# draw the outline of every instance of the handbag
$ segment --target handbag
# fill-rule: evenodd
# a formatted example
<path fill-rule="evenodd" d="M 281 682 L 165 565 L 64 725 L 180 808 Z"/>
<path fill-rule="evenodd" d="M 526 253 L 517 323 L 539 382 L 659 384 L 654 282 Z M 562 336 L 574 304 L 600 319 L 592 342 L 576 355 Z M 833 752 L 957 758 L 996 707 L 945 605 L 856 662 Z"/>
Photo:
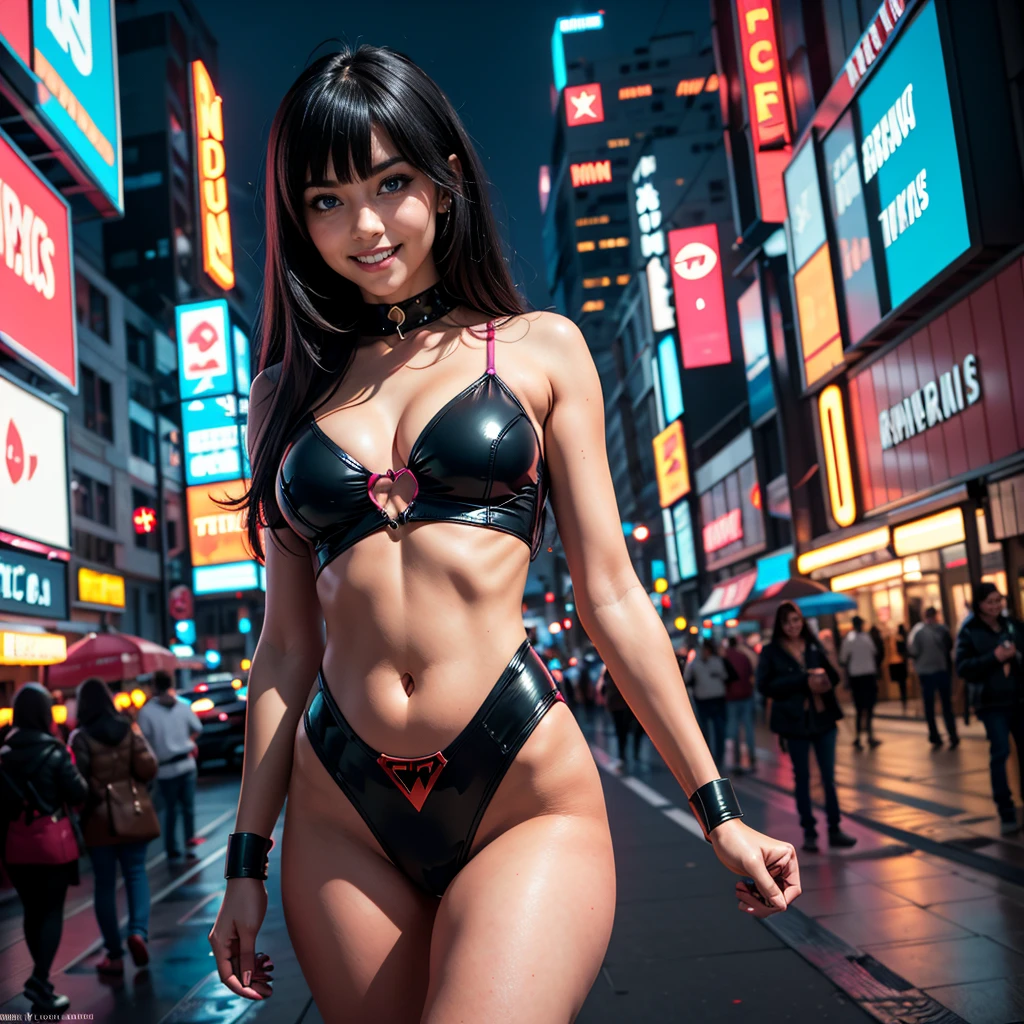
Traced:
<path fill-rule="evenodd" d="M 110 834 L 118 841 L 130 842 L 155 839 L 160 833 L 159 821 L 148 790 L 129 774 L 128 777 L 106 783 L 103 796 L 106 808 L 107 823 Z M 130 748 L 131 738 L 130 731 L 126 739 Z"/>
<path fill-rule="evenodd" d="M 35 864 L 48 865 L 59 865 L 78 861 L 80 852 L 74 829 L 66 808 L 47 809 L 31 781 L 31 777 L 56 748 L 51 746 L 33 766 L 26 783 L 27 795 L 4 768 L 0 767 L 5 782 L 21 802 L 24 813 L 8 823 L 4 854 L 5 863 L 15 865 Z"/>

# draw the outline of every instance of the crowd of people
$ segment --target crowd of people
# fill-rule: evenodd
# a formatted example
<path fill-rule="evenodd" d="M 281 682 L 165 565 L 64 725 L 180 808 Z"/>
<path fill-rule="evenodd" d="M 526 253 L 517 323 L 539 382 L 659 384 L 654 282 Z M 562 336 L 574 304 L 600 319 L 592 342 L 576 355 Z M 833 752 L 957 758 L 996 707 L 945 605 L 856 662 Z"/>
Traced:
<path fill-rule="evenodd" d="M 792 763 L 796 803 L 804 835 L 803 850 L 819 851 L 817 826 L 811 795 L 811 751 L 821 776 L 830 848 L 851 847 L 857 840 L 843 832 L 835 779 L 835 756 L 843 703 L 852 704 L 852 747 L 859 752 L 881 746 L 873 718 L 884 670 L 895 685 L 905 714 L 908 708 L 912 665 L 923 703 L 928 742 L 935 748 L 956 749 L 961 742 L 954 705 L 954 672 L 965 684 L 963 706 L 966 719 L 973 711 L 983 723 L 989 744 L 991 785 L 1003 835 L 1012 835 L 1023 827 L 1005 768 L 1014 744 L 1021 775 L 1019 792 L 1024 792 L 1024 684 L 1024 624 L 1005 613 L 1005 598 L 991 582 L 977 585 L 971 612 L 954 637 L 934 606 L 909 631 L 901 623 L 892 637 L 894 657 L 886 662 L 887 646 L 877 626 L 868 627 L 861 616 L 855 616 L 837 646 L 831 629 L 816 634 L 795 603 L 785 602 L 778 607 L 768 641 L 755 634 L 697 638 L 677 653 L 681 674 L 704 736 L 722 773 L 734 775 L 757 769 L 755 724 L 762 717 Z M 591 651 L 580 664 L 558 676 L 567 700 L 578 705 L 604 704 L 612 720 L 619 757 L 617 771 L 624 772 L 637 763 L 644 731 L 608 671 Z M 935 705 L 941 710 L 943 738 Z"/>
<path fill-rule="evenodd" d="M 23 991 L 36 1014 L 55 1015 L 67 1011 L 71 1000 L 56 991 L 49 977 L 63 930 L 64 907 L 69 887 L 80 883 L 80 857 L 87 856 L 92 868 L 95 915 L 106 953 L 94 966 L 101 976 L 114 979 L 123 975 L 125 948 L 136 966 L 143 969 L 149 962 L 148 939 L 150 893 L 147 866 L 147 845 L 163 832 L 168 859 L 194 860 L 191 794 L 195 788 L 194 737 L 203 727 L 188 705 L 176 698 L 171 676 L 160 671 L 153 676 L 153 696 L 140 710 L 137 720 L 117 709 L 110 686 L 99 678 L 86 679 L 76 690 L 76 728 L 66 737 L 54 727 L 52 693 L 37 683 L 25 684 L 14 697 L 11 724 L 0 737 L 0 860 L 22 903 L 25 940 L 34 965 Z M 124 938 L 119 924 L 116 895 L 118 865 L 123 877 L 128 907 L 128 925 Z M 186 848 L 183 857 L 176 841 L 177 806 L 184 807 Z M 150 789 L 155 779 L 164 809 L 163 831 Z"/>

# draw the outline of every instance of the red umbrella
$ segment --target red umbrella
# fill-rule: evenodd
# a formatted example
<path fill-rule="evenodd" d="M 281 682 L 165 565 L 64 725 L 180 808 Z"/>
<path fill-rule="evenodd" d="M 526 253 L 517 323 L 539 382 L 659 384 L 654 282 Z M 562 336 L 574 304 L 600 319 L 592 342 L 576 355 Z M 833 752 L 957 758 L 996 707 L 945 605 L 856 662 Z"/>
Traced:
<path fill-rule="evenodd" d="M 47 667 L 46 682 L 50 688 L 72 689 L 87 678 L 97 677 L 107 682 L 119 682 L 133 679 L 140 675 L 162 670 L 173 672 L 178 660 L 171 651 L 149 640 L 127 634 L 113 633 L 92 633 L 68 647 L 66 661 Z"/>
<path fill-rule="evenodd" d="M 754 593 L 740 609 L 738 619 L 768 620 L 774 616 L 780 604 L 786 601 L 792 602 L 803 608 L 805 602 L 809 605 L 804 614 L 821 614 L 856 608 L 856 603 L 845 595 L 833 593 L 830 589 L 815 581 L 800 577 L 793 577 L 770 585 L 765 590 Z"/>

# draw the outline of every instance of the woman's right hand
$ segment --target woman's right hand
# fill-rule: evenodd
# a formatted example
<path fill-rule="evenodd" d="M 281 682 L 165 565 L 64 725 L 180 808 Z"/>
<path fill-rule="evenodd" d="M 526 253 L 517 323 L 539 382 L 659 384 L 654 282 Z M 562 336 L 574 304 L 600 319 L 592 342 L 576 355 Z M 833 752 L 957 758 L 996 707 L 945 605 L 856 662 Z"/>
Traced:
<path fill-rule="evenodd" d="M 809 670 L 808 675 L 809 686 L 812 692 L 817 693 L 825 693 L 832 687 L 823 668 L 814 668 Z"/>
<path fill-rule="evenodd" d="M 225 895 L 215 923 L 208 937 L 215 957 L 218 973 L 222 981 L 234 994 L 254 1000 L 262 1000 L 272 995 L 270 972 L 273 966 L 266 954 L 255 953 L 255 941 L 267 910 L 267 894 L 263 880 L 251 878 L 234 878 L 228 880 Z"/>

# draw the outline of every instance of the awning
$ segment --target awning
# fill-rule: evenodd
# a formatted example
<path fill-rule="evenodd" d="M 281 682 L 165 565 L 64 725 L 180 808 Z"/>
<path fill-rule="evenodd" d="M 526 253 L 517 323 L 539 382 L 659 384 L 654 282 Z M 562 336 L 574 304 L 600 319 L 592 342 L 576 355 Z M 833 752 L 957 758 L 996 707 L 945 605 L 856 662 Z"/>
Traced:
<path fill-rule="evenodd" d="M 837 601 L 843 595 L 835 594 L 821 584 L 803 577 L 794 577 L 774 582 L 754 594 L 743 606 L 738 617 L 750 620 L 771 620 L 781 604 L 788 601 L 794 603 L 807 615 L 825 614 L 855 608 L 857 604 L 848 598 Z"/>
<path fill-rule="evenodd" d="M 92 633 L 68 647 L 66 660 L 60 664 L 48 667 L 46 671 L 46 684 L 51 688 L 72 689 L 87 678 L 97 677 L 106 682 L 118 682 L 132 680 L 141 675 L 161 670 L 173 673 L 179 663 L 175 655 L 167 649 L 151 641 L 130 634 L 112 633 Z"/>
<path fill-rule="evenodd" d="M 720 582 L 713 589 L 709 597 L 701 607 L 698 614 L 701 619 L 717 616 L 724 618 L 731 617 L 724 613 L 738 610 L 740 605 L 747 599 L 753 588 L 757 578 L 757 570 L 755 569 Z"/>

